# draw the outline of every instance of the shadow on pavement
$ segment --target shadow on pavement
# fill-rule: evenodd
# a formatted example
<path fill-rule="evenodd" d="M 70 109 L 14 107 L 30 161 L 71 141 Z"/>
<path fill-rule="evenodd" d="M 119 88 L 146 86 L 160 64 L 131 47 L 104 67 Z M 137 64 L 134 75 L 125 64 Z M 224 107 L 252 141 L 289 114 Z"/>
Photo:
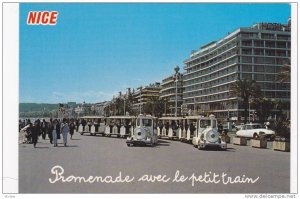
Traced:
<path fill-rule="evenodd" d="M 62 145 L 60 145 L 56 146 L 60 148 L 61 147 L 65 148 L 74 147 L 79 147 L 76 145 L 67 145 L 66 147 Z"/>
<path fill-rule="evenodd" d="M 219 151 L 230 152 L 234 152 L 237 150 L 234 148 L 226 148 L 226 150 L 224 150 L 218 147 L 214 147 L 208 146 L 204 149 L 201 149 L 201 151 Z"/>
<path fill-rule="evenodd" d="M 162 140 L 158 140 L 158 143 L 170 143 L 170 142 Z"/>
<path fill-rule="evenodd" d="M 46 147 L 36 146 L 36 148 L 40 148 L 43 149 L 44 148 L 45 149 L 50 147 Z"/>

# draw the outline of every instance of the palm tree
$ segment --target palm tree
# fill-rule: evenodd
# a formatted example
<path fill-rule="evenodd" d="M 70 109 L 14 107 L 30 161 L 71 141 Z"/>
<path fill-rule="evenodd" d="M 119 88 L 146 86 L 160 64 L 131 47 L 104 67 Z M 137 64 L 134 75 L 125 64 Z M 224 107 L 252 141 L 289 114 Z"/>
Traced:
<path fill-rule="evenodd" d="M 291 81 L 291 68 L 290 61 L 287 62 L 287 63 L 282 66 L 280 72 L 278 73 L 277 80 L 282 83 L 286 83 Z"/>
<path fill-rule="evenodd" d="M 247 123 L 248 108 L 249 100 L 252 98 L 258 97 L 260 94 L 260 89 L 258 85 L 257 87 L 255 80 L 243 79 L 238 78 L 238 80 L 231 85 L 230 90 L 230 95 L 233 97 L 237 97 L 241 99 L 243 108 L 244 108 L 244 123 Z"/>
<path fill-rule="evenodd" d="M 268 117 L 274 112 L 276 101 L 272 99 L 269 99 L 265 97 L 261 98 L 258 98 L 253 101 L 253 105 L 252 105 L 256 111 L 257 116 L 258 116 L 261 123 L 267 121 Z"/>

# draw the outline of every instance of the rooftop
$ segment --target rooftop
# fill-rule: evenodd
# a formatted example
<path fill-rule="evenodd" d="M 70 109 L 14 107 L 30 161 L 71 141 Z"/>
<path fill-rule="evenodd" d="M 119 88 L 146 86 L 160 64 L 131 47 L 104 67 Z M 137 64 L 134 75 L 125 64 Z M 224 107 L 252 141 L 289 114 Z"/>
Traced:
<path fill-rule="evenodd" d="M 232 32 L 233 33 L 228 33 L 228 35 L 218 41 L 213 41 L 206 44 L 202 46 L 197 50 L 193 50 L 190 56 L 190 58 L 192 58 L 198 55 L 208 51 L 212 48 L 227 41 L 230 38 L 236 34 L 242 30 L 240 29 L 259 30 L 280 31 L 285 32 L 289 32 L 291 31 L 291 27 L 290 23 L 286 24 L 274 23 L 266 23 L 260 22 L 262 23 L 257 23 L 250 27 L 242 27 Z M 185 62 L 188 61 L 187 59 Z"/>

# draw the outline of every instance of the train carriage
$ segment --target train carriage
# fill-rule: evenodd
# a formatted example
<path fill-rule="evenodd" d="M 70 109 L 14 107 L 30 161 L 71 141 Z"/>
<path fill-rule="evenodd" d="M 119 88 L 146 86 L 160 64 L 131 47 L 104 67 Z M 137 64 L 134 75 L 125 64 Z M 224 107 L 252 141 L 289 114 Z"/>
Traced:
<path fill-rule="evenodd" d="M 179 128 L 179 140 L 185 142 L 192 142 L 193 137 L 196 135 L 197 127 L 197 121 L 203 116 L 185 116 L 187 117 L 183 118 L 181 128 Z"/>
<path fill-rule="evenodd" d="M 158 119 L 158 125 L 157 130 L 158 134 L 158 138 L 179 139 L 179 134 L 181 127 L 182 129 L 183 121 L 184 117 L 163 117 Z"/>
<path fill-rule="evenodd" d="M 104 134 L 105 126 L 105 117 L 103 116 L 84 116 L 80 118 L 81 122 L 78 128 L 78 132 L 82 135 L 86 133 L 90 134 L 91 135 L 101 134 L 102 135 Z"/>
<path fill-rule="evenodd" d="M 133 131 L 134 126 L 135 118 L 134 116 L 111 116 L 107 118 L 107 123 L 105 129 L 105 135 L 109 137 L 112 136 L 120 137 L 125 138 L 129 136 Z"/>

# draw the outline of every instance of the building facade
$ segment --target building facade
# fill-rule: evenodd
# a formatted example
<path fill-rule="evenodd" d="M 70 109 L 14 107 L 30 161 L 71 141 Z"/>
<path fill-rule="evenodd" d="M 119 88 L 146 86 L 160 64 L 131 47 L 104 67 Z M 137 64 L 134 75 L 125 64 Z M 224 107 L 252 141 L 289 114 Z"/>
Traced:
<path fill-rule="evenodd" d="M 165 78 L 165 79 L 162 80 L 160 94 L 160 99 L 164 100 L 166 103 L 164 114 L 166 115 L 173 116 L 175 115 L 176 99 L 176 86 L 177 88 L 177 115 L 181 115 L 181 107 L 183 103 L 183 75 L 179 73 L 178 72 L 177 79 L 177 84 L 175 74 Z"/>
<path fill-rule="evenodd" d="M 133 96 L 134 102 L 132 106 L 133 111 L 136 113 L 143 113 L 143 106 L 147 103 L 159 98 L 160 94 L 159 93 L 161 89 L 160 83 L 153 83 L 155 84 L 151 84 L 145 87 L 140 87 L 136 89 L 133 93 Z"/>
<path fill-rule="evenodd" d="M 195 114 L 203 114 L 210 113 L 214 114 L 219 118 L 241 118 L 243 110 L 237 96 L 231 96 L 229 92 L 231 84 L 235 82 L 238 78 L 243 79 L 243 78 L 255 80 L 266 97 L 286 102 L 290 102 L 290 83 L 277 83 L 277 75 L 281 68 L 291 57 L 291 32 L 290 24 L 259 23 L 250 27 L 244 28 L 240 28 L 218 41 L 212 42 L 191 53 L 190 57 L 185 62 L 185 72 L 183 75 L 183 85 L 184 89 L 183 94 L 184 105 Z"/>

